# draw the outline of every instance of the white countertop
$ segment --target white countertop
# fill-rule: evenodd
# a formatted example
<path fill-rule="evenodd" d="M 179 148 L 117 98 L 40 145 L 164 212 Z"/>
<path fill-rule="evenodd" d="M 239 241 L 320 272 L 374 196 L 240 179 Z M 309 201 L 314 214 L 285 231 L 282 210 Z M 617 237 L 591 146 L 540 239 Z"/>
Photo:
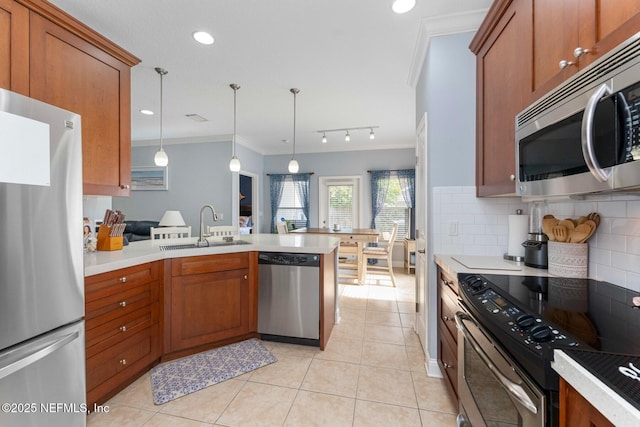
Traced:
<path fill-rule="evenodd" d="M 551 364 L 552 368 L 559 374 L 594 407 L 616 426 L 636 426 L 640 425 L 640 412 L 632 405 L 602 382 L 576 361 L 564 352 L 556 349 L 554 352 L 554 360 Z"/>
<path fill-rule="evenodd" d="M 159 245 L 184 244 L 195 243 L 198 238 L 194 237 L 185 239 L 151 240 L 132 242 L 121 250 L 111 251 L 100 251 L 84 254 L 85 277 L 158 260 L 192 256 L 255 251 L 330 254 L 339 244 L 340 238 L 318 235 L 294 234 L 281 235 L 277 234 L 252 234 L 248 235 L 236 236 L 235 239 L 250 242 L 247 244 L 161 251 Z"/>
<path fill-rule="evenodd" d="M 454 276 L 460 273 L 495 274 L 526 276 L 550 276 L 547 269 L 541 269 L 525 266 L 523 262 L 517 262 L 505 260 L 500 256 L 490 257 L 478 257 L 478 260 L 485 259 L 489 259 L 488 266 L 493 266 L 503 264 L 510 266 L 515 270 L 502 269 L 480 268 L 469 268 L 453 258 L 458 256 L 454 255 L 435 254 L 434 257 L 436 264 L 449 274 Z"/>

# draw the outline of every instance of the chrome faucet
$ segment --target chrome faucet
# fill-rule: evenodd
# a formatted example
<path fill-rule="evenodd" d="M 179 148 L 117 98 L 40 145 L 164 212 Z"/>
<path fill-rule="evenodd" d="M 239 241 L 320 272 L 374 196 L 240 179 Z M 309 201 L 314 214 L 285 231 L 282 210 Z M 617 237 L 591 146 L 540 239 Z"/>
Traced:
<path fill-rule="evenodd" d="M 212 205 L 206 204 L 200 209 L 200 222 L 199 237 L 197 243 L 196 243 L 198 247 L 209 246 L 209 243 L 204 237 L 203 231 L 204 227 L 203 214 L 206 208 L 210 209 L 212 213 L 213 221 L 218 221 L 218 216 L 214 209 Z"/>

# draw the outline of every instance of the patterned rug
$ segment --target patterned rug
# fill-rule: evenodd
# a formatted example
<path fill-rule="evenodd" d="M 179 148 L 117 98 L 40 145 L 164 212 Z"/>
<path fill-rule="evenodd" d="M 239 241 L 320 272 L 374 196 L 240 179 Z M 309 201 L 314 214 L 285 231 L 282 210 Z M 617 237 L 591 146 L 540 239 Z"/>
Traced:
<path fill-rule="evenodd" d="M 154 404 L 159 405 L 218 383 L 235 377 L 275 362 L 277 359 L 256 339 L 250 339 L 158 365 L 151 370 L 150 375 Z"/>

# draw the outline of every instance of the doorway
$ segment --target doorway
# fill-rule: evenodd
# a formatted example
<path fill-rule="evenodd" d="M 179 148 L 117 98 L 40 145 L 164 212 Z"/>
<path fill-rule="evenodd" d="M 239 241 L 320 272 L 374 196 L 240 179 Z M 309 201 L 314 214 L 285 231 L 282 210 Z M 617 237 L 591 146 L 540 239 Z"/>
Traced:
<path fill-rule="evenodd" d="M 319 227 L 332 227 L 336 224 L 343 228 L 360 228 L 361 208 L 361 194 L 360 190 L 361 176 L 347 176 L 345 177 L 319 177 Z"/>
<path fill-rule="evenodd" d="M 259 192 L 258 187 L 258 179 L 257 175 L 245 172 L 240 172 L 238 177 L 239 181 L 238 190 L 238 225 L 240 234 L 251 234 L 259 232 L 259 219 L 258 196 Z"/>

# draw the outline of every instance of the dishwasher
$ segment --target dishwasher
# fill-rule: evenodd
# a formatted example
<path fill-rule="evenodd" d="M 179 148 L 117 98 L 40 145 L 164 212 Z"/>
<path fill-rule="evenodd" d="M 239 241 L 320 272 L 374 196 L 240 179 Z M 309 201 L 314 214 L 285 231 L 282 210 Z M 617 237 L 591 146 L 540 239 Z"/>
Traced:
<path fill-rule="evenodd" d="M 320 254 L 260 252 L 258 258 L 258 331 L 262 336 L 263 340 L 286 342 L 307 345 L 319 346 L 320 314 Z"/>

